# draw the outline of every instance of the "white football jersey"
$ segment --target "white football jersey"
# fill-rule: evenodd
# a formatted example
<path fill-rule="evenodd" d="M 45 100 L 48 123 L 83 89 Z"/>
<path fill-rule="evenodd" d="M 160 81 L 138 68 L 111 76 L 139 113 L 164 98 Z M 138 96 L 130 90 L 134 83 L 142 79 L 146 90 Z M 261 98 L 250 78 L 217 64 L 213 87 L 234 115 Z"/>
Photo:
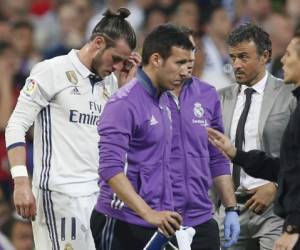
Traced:
<path fill-rule="evenodd" d="M 100 82 L 92 84 L 89 77 L 91 73 L 80 61 L 74 49 L 69 54 L 41 62 L 35 66 L 27 80 L 25 85 L 20 94 L 17 105 L 6 129 L 6 142 L 8 149 L 25 142 L 25 134 L 34 121 L 34 164 L 33 185 L 37 188 L 65 193 L 74 196 L 91 194 L 98 191 L 98 145 L 99 137 L 97 131 L 97 122 L 109 97 L 118 89 L 117 78 L 112 74 Z"/>

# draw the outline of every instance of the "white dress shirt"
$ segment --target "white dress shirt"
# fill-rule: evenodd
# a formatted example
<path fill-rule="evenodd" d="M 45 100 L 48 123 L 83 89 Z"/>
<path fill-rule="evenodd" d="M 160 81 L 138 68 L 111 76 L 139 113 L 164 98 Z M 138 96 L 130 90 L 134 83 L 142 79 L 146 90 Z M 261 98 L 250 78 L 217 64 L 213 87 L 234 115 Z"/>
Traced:
<path fill-rule="evenodd" d="M 260 112 L 262 107 L 263 96 L 268 76 L 268 72 L 266 72 L 264 77 L 252 87 L 255 91 L 252 95 L 252 99 L 249 111 L 245 125 L 245 142 L 243 146 L 243 150 L 247 151 L 255 149 L 261 149 L 261 147 L 258 135 L 258 128 Z M 245 105 L 246 97 L 244 91 L 249 86 L 242 85 L 238 96 L 233 116 L 231 127 L 230 135 L 232 143 L 236 142 L 235 141 L 236 131 L 238 122 Z M 240 180 L 240 187 L 238 188 L 238 192 L 242 192 L 244 190 L 249 190 L 260 186 L 268 183 L 268 181 L 256 178 L 251 177 L 248 175 L 241 169 Z"/>

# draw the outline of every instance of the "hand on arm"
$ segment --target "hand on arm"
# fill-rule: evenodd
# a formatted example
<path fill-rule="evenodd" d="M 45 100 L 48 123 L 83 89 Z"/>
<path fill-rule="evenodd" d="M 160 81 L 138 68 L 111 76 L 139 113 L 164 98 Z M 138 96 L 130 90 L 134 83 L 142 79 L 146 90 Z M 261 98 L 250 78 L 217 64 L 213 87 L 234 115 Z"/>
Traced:
<path fill-rule="evenodd" d="M 35 199 L 32 192 L 30 181 L 28 176 L 14 177 L 14 191 L 13 198 L 17 213 L 24 218 L 34 220 L 36 213 L 36 204 Z M 26 150 L 24 146 L 19 146 L 8 150 L 8 155 L 9 161 L 11 166 L 23 165 L 25 166 L 26 160 Z"/>
<path fill-rule="evenodd" d="M 112 189 L 123 202 L 124 202 L 142 218 L 149 223 L 156 226 L 161 229 L 166 236 L 170 236 L 174 234 L 176 230 L 179 230 L 182 221 L 182 217 L 178 213 L 170 211 L 156 211 L 150 208 L 148 204 L 137 194 L 127 177 L 123 173 L 119 173 L 111 178 L 108 183 Z"/>
<path fill-rule="evenodd" d="M 231 142 L 229 138 L 220 132 L 212 128 L 207 128 L 208 135 L 209 137 L 209 141 L 216 147 L 227 157 L 231 160 L 236 156 L 236 149 L 234 145 Z"/>

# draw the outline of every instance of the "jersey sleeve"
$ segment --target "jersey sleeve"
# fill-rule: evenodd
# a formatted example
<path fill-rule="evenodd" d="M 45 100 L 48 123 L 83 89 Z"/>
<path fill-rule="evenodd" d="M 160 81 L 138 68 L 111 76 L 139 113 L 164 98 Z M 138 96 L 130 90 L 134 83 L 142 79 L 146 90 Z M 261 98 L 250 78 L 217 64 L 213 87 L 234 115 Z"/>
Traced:
<path fill-rule="evenodd" d="M 37 64 L 32 70 L 30 76 L 26 79 L 26 83 L 21 91 L 15 108 L 8 122 L 5 133 L 6 143 L 7 150 L 17 146 L 25 144 L 25 135 L 28 130 L 33 123 L 41 109 L 47 106 L 55 94 L 55 90 L 53 73 L 49 61 L 44 61 Z"/>
<path fill-rule="evenodd" d="M 21 95 L 23 98 L 27 98 L 43 107 L 47 106 L 55 94 L 56 94 L 54 70 L 51 68 L 53 67 L 49 60 L 48 61 L 44 61 L 36 65 L 31 72 L 30 76 L 26 79 L 26 83 L 21 92 Z"/>

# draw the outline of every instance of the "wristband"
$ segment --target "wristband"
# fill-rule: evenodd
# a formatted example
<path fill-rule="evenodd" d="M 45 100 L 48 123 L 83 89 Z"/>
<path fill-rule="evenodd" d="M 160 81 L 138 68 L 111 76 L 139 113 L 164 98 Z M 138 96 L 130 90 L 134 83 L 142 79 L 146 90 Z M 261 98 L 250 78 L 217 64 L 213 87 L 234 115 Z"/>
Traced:
<path fill-rule="evenodd" d="M 236 212 L 239 216 L 240 214 L 240 207 L 238 206 L 230 206 L 232 207 L 227 207 L 225 208 L 225 212 Z"/>
<path fill-rule="evenodd" d="M 19 177 L 27 177 L 28 175 L 27 169 L 25 165 L 16 165 L 12 167 L 11 167 L 10 171 L 12 176 L 12 178 Z"/>

